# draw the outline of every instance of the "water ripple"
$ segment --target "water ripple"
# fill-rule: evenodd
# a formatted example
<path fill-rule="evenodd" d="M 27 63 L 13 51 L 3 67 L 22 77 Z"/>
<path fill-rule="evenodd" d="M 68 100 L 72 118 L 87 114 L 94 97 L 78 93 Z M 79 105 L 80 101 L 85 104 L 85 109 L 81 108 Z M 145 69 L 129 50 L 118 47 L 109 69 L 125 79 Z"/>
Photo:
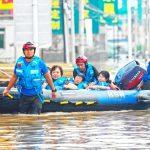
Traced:
<path fill-rule="evenodd" d="M 94 149 L 116 149 L 120 150 L 129 149 L 150 149 L 150 120 L 149 113 L 150 115 L 150 110 L 145 111 L 121 111 L 97 112 L 93 112 L 71 113 L 48 113 L 40 115 L 0 115 L 0 149 L 13 149 L 17 150 L 24 149 L 32 149 L 36 150 L 45 149 L 56 149 L 60 150 L 75 149 L 83 150 L 85 149 L 89 150 Z"/>

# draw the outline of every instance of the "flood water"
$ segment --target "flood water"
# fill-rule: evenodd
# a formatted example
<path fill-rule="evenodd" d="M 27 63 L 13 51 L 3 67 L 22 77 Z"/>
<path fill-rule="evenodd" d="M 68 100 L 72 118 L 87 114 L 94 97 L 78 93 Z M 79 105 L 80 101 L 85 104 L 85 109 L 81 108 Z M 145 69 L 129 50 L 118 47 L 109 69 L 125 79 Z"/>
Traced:
<path fill-rule="evenodd" d="M 29 149 L 36 150 L 44 149 L 59 150 L 75 150 L 108 149 L 116 149 L 120 150 L 127 149 L 150 149 L 150 110 L 140 111 L 114 111 L 92 112 L 68 113 L 49 113 L 38 115 L 0 115 L 0 150 L 6 149 L 11 150 Z"/>

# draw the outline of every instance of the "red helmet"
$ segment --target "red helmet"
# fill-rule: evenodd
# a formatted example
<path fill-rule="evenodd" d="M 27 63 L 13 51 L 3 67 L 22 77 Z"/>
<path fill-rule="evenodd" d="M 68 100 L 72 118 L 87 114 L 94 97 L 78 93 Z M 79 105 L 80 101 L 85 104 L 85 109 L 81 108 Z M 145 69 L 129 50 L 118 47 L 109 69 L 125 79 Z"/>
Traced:
<path fill-rule="evenodd" d="M 28 42 L 24 44 L 22 50 L 23 48 L 23 51 L 26 49 L 34 48 L 32 49 L 36 50 L 36 48 L 33 43 L 29 42 Z"/>
<path fill-rule="evenodd" d="M 85 63 L 86 65 L 87 61 L 87 57 L 83 56 L 79 57 L 77 57 L 76 60 L 76 64 L 81 63 Z"/>

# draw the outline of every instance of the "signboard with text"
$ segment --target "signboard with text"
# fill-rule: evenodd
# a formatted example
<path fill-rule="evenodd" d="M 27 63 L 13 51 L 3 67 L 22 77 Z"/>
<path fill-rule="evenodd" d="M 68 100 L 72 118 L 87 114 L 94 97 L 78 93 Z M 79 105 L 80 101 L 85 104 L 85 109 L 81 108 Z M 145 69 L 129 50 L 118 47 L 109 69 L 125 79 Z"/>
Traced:
<path fill-rule="evenodd" d="M 52 0 L 51 16 L 52 22 L 52 33 L 55 34 L 63 34 L 63 9 L 62 0 Z"/>
<path fill-rule="evenodd" d="M 4 17 L 7 16 L 11 16 L 12 18 L 13 14 L 13 0 L 0 0 L 0 16 Z"/>

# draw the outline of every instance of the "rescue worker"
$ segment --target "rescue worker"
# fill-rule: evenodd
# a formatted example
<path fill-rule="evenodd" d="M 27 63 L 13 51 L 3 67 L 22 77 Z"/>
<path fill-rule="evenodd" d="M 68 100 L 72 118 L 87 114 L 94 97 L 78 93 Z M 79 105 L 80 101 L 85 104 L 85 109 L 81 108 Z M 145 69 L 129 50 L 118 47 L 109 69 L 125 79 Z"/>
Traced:
<path fill-rule="evenodd" d="M 87 84 L 91 83 L 92 82 L 96 82 L 97 80 L 98 72 L 97 70 L 93 65 L 89 64 L 87 58 L 84 56 L 80 57 L 77 57 L 76 60 L 76 65 L 78 65 L 74 68 L 73 73 L 74 79 L 75 77 L 76 76 L 81 73 L 84 74 L 84 79 L 83 81 Z"/>
<path fill-rule="evenodd" d="M 56 90 L 53 84 L 53 82 L 48 70 L 48 69 L 44 61 L 39 58 L 40 57 L 35 56 L 36 48 L 33 43 L 29 42 L 28 42 L 24 44 L 22 49 L 25 57 L 22 56 L 18 58 L 14 69 L 14 73 L 11 78 L 8 85 L 3 92 L 4 95 L 8 95 L 10 91 L 10 90 L 15 84 L 16 83 L 19 93 L 20 93 L 19 108 L 20 113 L 28 113 L 39 114 L 41 113 L 42 105 L 44 101 L 44 99 L 42 93 L 43 75 L 46 79 L 47 83 L 51 86 L 52 92 L 52 98 L 55 98 L 56 96 L 55 91 L 56 93 Z"/>

